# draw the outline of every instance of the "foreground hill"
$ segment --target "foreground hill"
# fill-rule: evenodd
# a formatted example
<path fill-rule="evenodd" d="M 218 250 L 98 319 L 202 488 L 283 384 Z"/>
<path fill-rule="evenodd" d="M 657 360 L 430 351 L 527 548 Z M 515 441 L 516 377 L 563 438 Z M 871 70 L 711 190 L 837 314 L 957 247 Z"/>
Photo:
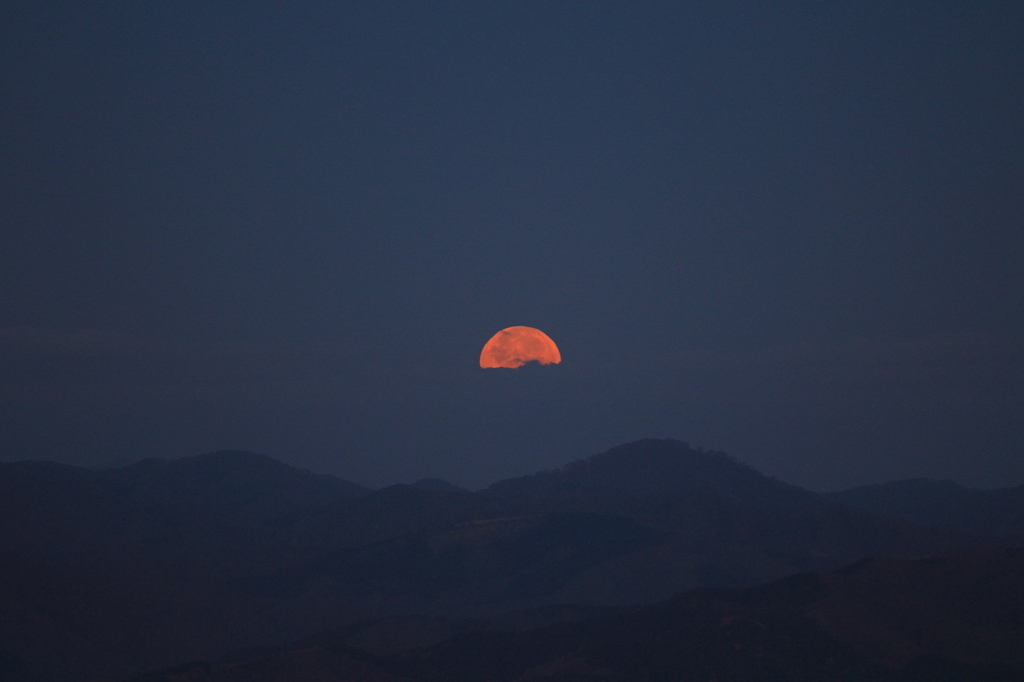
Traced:
<path fill-rule="evenodd" d="M 364 643 L 372 624 L 322 637 L 315 648 L 292 647 L 247 661 L 216 665 L 198 663 L 135 678 L 135 682 L 297 682 L 301 680 L 496 682 L 521 680 L 640 681 L 712 680 L 742 682 L 781 680 L 928 682 L 960 680 L 1017 681 L 1024 679 L 1024 549 L 997 553 L 960 552 L 918 560 L 868 559 L 834 572 L 800 574 L 750 589 L 689 591 L 657 605 L 534 628 L 521 628 L 484 620 L 446 623 L 450 631 L 459 633 L 425 647 L 416 644 L 423 631 L 395 621 L 376 624 L 394 634 L 387 646 L 381 648 L 382 634 L 370 640 L 370 651 L 352 646 Z M 407 647 L 395 643 L 405 636 Z"/>
<path fill-rule="evenodd" d="M 1006 541 L 913 524 L 835 505 L 808 491 L 768 478 L 723 454 L 697 451 L 682 442 L 648 440 L 623 446 L 560 470 L 506 481 L 474 494 L 433 480 L 370 492 L 332 477 L 314 475 L 252 453 L 223 452 L 172 462 L 149 461 L 104 473 L 35 462 L 0 465 L 0 666 L 7 679 L 65 682 L 121 676 L 195 659 L 216 660 L 245 647 L 272 646 L 380 617 L 489 618 L 514 611 L 571 603 L 597 608 L 652 603 L 692 588 L 741 588 L 802 571 L 826 571 L 868 556 L 916 557 L 958 549 L 991 550 L 1006 546 Z"/>
<path fill-rule="evenodd" d="M 1024 536 L 1024 485 L 1001 489 L 970 489 L 951 481 L 938 481 L 922 478 L 858 487 L 824 495 L 827 499 L 842 505 L 886 516 L 903 519 L 918 524 L 947 528 L 980 535 L 1007 536 Z"/>
<path fill-rule="evenodd" d="M 75 680 L 152 666 L 152 661 L 188 656 L 208 638 L 214 647 L 234 646 L 239 636 L 217 636 L 218 623 L 239 621 L 252 605 L 225 592 L 222 585 L 230 576 L 285 564 L 318 551 L 308 543 L 295 543 L 277 521 L 317 516 L 325 508 L 368 494 L 366 489 L 335 477 L 313 474 L 254 453 L 227 451 L 173 461 L 147 460 L 124 468 L 98 471 L 47 462 L 0 463 L 0 679 L 16 679 L 14 670 L 28 679 Z M 275 630 L 261 620 L 240 630 L 241 639 L 273 637 Z"/>

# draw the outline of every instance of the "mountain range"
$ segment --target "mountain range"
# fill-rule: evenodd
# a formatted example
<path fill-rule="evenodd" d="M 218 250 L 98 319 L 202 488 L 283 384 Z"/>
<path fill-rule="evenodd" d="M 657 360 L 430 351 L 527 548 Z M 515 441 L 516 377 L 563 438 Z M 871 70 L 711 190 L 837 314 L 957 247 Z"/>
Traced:
<path fill-rule="evenodd" d="M 514 613 L 494 618 L 456 620 L 420 617 L 380 619 L 321 634 L 290 646 L 248 653 L 246 660 L 217 664 L 196 662 L 131 678 L 131 682 L 287 682 L 302 680 L 473 682 L 562 681 L 642 681 L 713 680 L 738 682 L 874 680 L 892 682 L 1015 681 L 1024 680 L 1024 549 L 997 552 L 957 552 L 914 560 L 871 558 L 835 571 L 798 574 L 748 589 L 694 589 L 654 605 L 586 613 L 566 607 Z"/>
<path fill-rule="evenodd" d="M 474 493 L 435 478 L 373 491 L 331 476 L 311 474 L 257 454 L 227 451 L 170 461 L 150 460 L 102 472 L 44 462 L 0 463 L 0 670 L 4 679 L 63 682 L 124 678 L 197 660 L 225 663 L 185 667 L 179 675 L 217 675 L 251 655 L 262 660 L 339 654 L 371 679 L 446 679 L 428 659 L 470 637 L 513 638 L 552 627 L 560 634 L 655 615 L 673 603 L 711 603 L 799 573 L 835 592 L 844 575 L 837 570 L 871 556 L 913 567 L 921 556 L 988 557 L 980 563 L 1019 562 L 1004 551 L 1021 543 L 1022 490 L 978 491 L 913 481 L 820 495 L 766 476 L 720 452 L 703 451 L 676 440 L 647 440 L 626 444 L 561 469 L 503 481 Z M 852 599 L 811 618 L 796 601 L 785 607 L 797 629 L 811 623 L 867 669 L 885 671 L 907 662 L 863 651 L 839 625 Z M 994 655 L 984 660 L 963 659 L 958 665 L 997 665 L 1013 671 L 1020 661 Z M 550 664 L 558 675 L 591 675 L 583 669 L 569 673 L 547 659 L 519 672 Z M 628 663 L 610 661 L 601 668 L 623 676 Z M 517 679 L 480 675 L 469 671 L 464 679 Z M 935 649 L 920 645 L 911 661 Z"/>

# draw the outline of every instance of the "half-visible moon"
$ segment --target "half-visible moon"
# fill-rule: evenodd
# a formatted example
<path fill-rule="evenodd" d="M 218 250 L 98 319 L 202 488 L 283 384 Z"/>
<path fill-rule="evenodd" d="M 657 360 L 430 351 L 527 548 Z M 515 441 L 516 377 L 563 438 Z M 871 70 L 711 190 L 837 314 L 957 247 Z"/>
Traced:
<path fill-rule="evenodd" d="M 480 358 L 480 367 L 485 368 L 518 368 L 528 362 L 535 361 L 543 365 L 560 363 L 561 359 L 559 350 L 554 342 L 543 332 L 534 328 L 522 326 L 514 326 L 499 331 L 483 347 Z"/>

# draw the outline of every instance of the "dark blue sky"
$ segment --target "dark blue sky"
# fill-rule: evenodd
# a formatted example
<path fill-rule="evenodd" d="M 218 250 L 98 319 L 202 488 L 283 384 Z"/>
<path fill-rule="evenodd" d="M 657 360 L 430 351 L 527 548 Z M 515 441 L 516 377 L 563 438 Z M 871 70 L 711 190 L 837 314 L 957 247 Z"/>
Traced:
<path fill-rule="evenodd" d="M 242 447 L 375 486 L 437 475 L 474 488 L 648 436 L 671 436 L 730 453 L 766 472 L 818 490 L 921 475 L 976 485 L 1010 485 L 1024 481 L 1024 8 L 1006 2 L 424 3 L 72 3 L 5 4 L 0 32 L 0 459 L 43 458 L 87 464 Z M 478 351 L 493 333 L 512 324 L 540 327 L 562 348 L 563 364 L 506 371 L 477 368 Z"/>

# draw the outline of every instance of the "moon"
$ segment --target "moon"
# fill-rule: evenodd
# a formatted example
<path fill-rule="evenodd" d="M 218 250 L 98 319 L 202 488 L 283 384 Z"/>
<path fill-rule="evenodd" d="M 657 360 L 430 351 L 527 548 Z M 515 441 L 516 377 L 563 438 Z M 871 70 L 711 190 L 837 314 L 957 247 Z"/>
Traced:
<path fill-rule="evenodd" d="M 518 368 L 528 362 L 535 361 L 543 365 L 560 363 L 561 357 L 558 347 L 544 332 L 534 328 L 523 326 L 513 326 L 497 332 L 483 347 L 480 357 L 480 368 Z"/>

